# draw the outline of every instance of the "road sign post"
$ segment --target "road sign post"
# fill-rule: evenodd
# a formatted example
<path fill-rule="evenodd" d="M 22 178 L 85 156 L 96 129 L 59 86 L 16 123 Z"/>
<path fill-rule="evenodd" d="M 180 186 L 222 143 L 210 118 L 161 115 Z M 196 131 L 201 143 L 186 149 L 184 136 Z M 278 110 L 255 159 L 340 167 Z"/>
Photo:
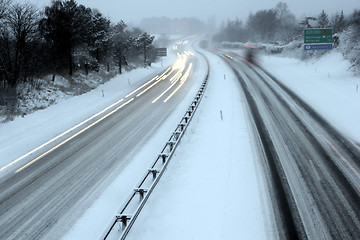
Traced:
<path fill-rule="evenodd" d="M 333 38 L 332 35 L 332 30 L 331 28 L 328 28 L 324 29 L 305 29 L 304 32 L 304 50 L 321 50 L 332 49 Z"/>

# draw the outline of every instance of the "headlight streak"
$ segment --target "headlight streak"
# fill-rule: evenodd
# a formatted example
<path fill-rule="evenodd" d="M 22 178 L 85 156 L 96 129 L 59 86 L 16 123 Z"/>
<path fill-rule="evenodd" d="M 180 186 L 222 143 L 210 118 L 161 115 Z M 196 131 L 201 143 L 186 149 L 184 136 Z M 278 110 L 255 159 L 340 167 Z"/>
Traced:
<path fill-rule="evenodd" d="M 328 143 L 332 148 L 340 157 L 348 166 L 360 179 L 360 173 L 356 171 L 356 170 L 350 163 L 340 152 L 327 138 L 326 140 Z"/>
<path fill-rule="evenodd" d="M 171 68 L 170 66 L 164 73 L 159 76 L 159 79 L 165 77 L 163 76 L 167 76 L 167 72 L 172 69 Z M 172 72 L 168 73 L 171 74 L 171 73 Z"/>
<path fill-rule="evenodd" d="M 181 88 L 188 78 L 192 67 L 192 63 L 191 62 L 186 72 L 182 77 L 180 81 L 181 82 L 179 86 L 164 100 L 164 104 L 165 103 Z"/>
<path fill-rule="evenodd" d="M 135 99 L 133 98 L 131 98 L 131 99 L 121 105 L 105 115 L 88 126 L 80 131 L 76 133 L 62 142 L 57 145 L 46 152 L 34 159 L 15 171 L 15 173 L 17 173 L 23 170 L 43 157 L 66 143 L 71 140 L 85 131 L 103 120 L 109 116 L 116 112 L 122 108 L 127 105 Z"/>
<path fill-rule="evenodd" d="M 184 68 L 187 60 L 186 54 L 178 54 L 178 58 L 174 65 L 173 66 L 171 71 L 169 74 L 165 75 L 161 78 L 160 78 L 155 82 L 138 94 L 136 97 L 140 97 L 143 94 L 149 90 L 161 81 L 164 80 L 177 69 L 179 69 L 179 70 L 175 76 L 170 79 L 170 82 L 173 83 L 174 79 L 176 79 L 178 74 L 180 75 Z"/>
<path fill-rule="evenodd" d="M 157 84 L 163 80 L 164 79 L 158 79 L 157 81 L 152 84 L 144 90 L 138 94 L 137 93 L 136 97 L 140 97 L 140 96 L 149 90 Z"/>
<path fill-rule="evenodd" d="M 170 79 L 172 86 L 165 91 L 159 98 L 165 94 L 171 87 L 175 85 L 182 76 L 182 72 L 185 68 L 186 58 L 189 53 L 185 53 L 181 54 L 178 53 L 178 59 L 173 67 L 169 67 L 166 71 L 159 76 L 158 75 L 153 78 L 144 84 L 140 87 L 125 96 L 125 98 L 128 98 L 148 85 L 153 82 L 157 81 L 151 85 L 143 91 L 136 96 L 136 97 L 140 96 L 158 83 L 162 80 L 164 80 L 169 76 L 177 69 L 179 69 L 175 76 Z M 15 164 L 34 153 L 43 148 L 76 129 L 92 120 L 123 101 L 124 101 L 124 97 L 109 106 L 73 127 L 55 137 L 43 144 L 20 157 L 8 164 L 1 168 L 0 167 L 0 172 Z M 36 158 L 15 172 L 19 172 L 26 167 L 34 162 L 35 162 L 47 154 L 61 146 L 81 133 L 85 131 L 99 122 L 112 114 L 131 102 L 135 99 L 135 96 L 128 101 L 123 104 L 101 118 L 67 139 L 48 151 L 41 155 Z"/>
<path fill-rule="evenodd" d="M 157 81 L 152 84 L 148 87 L 138 94 L 137 93 L 136 97 L 140 97 L 143 94 L 149 90 L 161 81 L 166 79 L 174 70 L 174 67 L 170 68 L 167 68 L 169 69 L 157 79 Z M 170 70 L 171 69 L 170 73 L 169 74 L 165 74 Z"/>
<path fill-rule="evenodd" d="M 184 75 L 182 74 L 186 66 L 187 56 L 185 55 L 189 55 L 191 54 L 187 54 L 183 53 L 185 54 L 178 54 L 178 59 L 175 63 L 172 68 L 172 73 L 175 69 L 179 69 L 179 70 L 170 80 L 171 85 L 156 98 L 151 102 L 154 103 L 158 100 L 170 90 L 179 80 Z"/>
<path fill-rule="evenodd" d="M 183 52 L 189 56 L 194 56 L 194 54 L 193 53 L 189 51 L 187 51 Z"/>
<path fill-rule="evenodd" d="M 159 76 L 158 75 L 146 83 L 141 86 L 140 87 L 124 97 L 127 98 L 137 92 L 141 90 L 141 89 L 145 87 L 152 82 L 156 80 L 158 81 L 161 80 L 165 79 L 167 76 L 172 73 L 172 71 L 170 71 L 172 69 L 170 66 L 166 71 Z M 167 74 L 169 71 L 171 73 Z M 142 94 L 138 95 L 140 94 L 137 95 L 139 96 Z"/>
<path fill-rule="evenodd" d="M 156 76 L 152 79 L 146 83 L 141 86 L 137 89 L 125 96 L 125 98 L 127 98 L 135 93 L 141 89 L 149 84 L 153 81 L 159 78 L 161 78 L 157 76 L 159 75 Z"/>
<path fill-rule="evenodd" d="M 175 81 L 161 94 L 155 99 L 151 102 L 154 103 L 164 95 L 177 83 L 181 76 L 181 73 L 174 76 L 175 78 L 176 76 L 176 81 Z"/>
<path fill-rule="evenodd" d="M 167 74 L 166 74 L 159 78 L 159 79 L 164 80 L 174 72 L 174 68 L 173 70 L 170 66 L 169 70 L 170 69 L 172 70 Z"/>
<path fill-rule="evenodd" d="M 173 84 L 175 82 L 181 77 L 183 69 L 180 69 L 170 80 L 171 84 Z"/>
<path fill-rule="evenodd" d="M 44 147 L 55 141 L 60 138 L 74 130 L 88 122 L 101 114 L 113 107 L 123 101 L 125 100 L 123 98 L 121 99 L 107 107 L 101 111 L 95 114 L 89 118 L 71 128 L 66 131 L 55 137 L 43 144 L 29 152 L 18 158 L 5 166 L 1 168 L 0 167 L 0 172 L 4 170 L 14 164 L 34 153 Z"/>

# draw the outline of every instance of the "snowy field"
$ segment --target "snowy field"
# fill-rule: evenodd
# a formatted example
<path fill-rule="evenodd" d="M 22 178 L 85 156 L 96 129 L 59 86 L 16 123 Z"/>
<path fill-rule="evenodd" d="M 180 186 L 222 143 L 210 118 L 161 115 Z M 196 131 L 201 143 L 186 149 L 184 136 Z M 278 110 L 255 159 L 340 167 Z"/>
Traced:
<path fill-rule="evenodd" d="M 253 150 L 239 85 L 233 76 L 231 70 L 215 55 L 207 53 L 210 63 L 211 71 L 208 89 L 199 108 L 166 173 L 146 205 L 128 239 L 234 239 L 265 239 L 271 229 L 266 219 L 266 200 L 260 194 L 262 180 L 257 175 L 256 155 Z M 270 56 L 261 57 L 263 67 L 292 89 L 302 98 L 313 107 L 338 129 L 356 141 L 360 143 L 360 80 L 347 70 L 350 66 L 339 53 L 334 52 L 323 56 L 320 60 L 312 62 L 303 62 L 299 60 Z M 0 125 L 0 169 L 6 165 L 61 133 L 65 131 L 120 99 L 154 74 L 161 71 L 174 62 L 176 56 L 169 56 L 163 63 L 164 68 L 159 64 L 147 69 L 139 69 L 115 78 L 87 94 L 67 99 L 46 109 L 37 111 L 22 118 Z M 77 223 L 73 229 L 62 239 L 97 239 L 104 227 L 98 224 L 112 217 L 114 205 L 122 203 L 113 201 L 114 195 L 119 196 L 119 192 L 115 191 L 117 185 L 112 185 L 106 190 L 105 195 L 98 200 Z M 187 108 L 179 108 L 169 120 L 150 141 L 144 148 L 139 156 L 157 153 Z M 200 66 L 197 70 L 195 85 L 203 81 L 203 73 L 207 69 L 202 59 Z M 12 166 L 1 171 L 0 175 L 12 170 Z M 188 95 L 189 102 L 195 96 Z M 130 171 L 138 166 L 129 166 Z M 141 175 L 132 177 L 136 181 Z M 140 173 L 147 169 L 147 164 Z M 104 208 L 112 203 L 112 207 Z"/>

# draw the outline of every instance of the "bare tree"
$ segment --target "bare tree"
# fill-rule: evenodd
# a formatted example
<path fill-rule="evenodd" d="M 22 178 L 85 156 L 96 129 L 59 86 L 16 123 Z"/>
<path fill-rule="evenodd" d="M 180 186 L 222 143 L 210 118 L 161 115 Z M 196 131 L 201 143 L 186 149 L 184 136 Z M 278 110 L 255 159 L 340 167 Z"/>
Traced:
<path fill-rule="evenodd" d="M 291 37 L 293 37 L 296 31 L 297 20 L 294 14 L 290 12 L 290 11 L 287 4 L 288 3 L 280 2 L 276 5 L 275 10 L 277 15 L 278 25 L 276 31 L 276 39 L 283 40 L 291 40 Z"/>
<path fill-rule="evenodd" d="M 353 26 L 357 35 L 360 33 L 360 10 L 356 9 L 355 9 L 353 13 L 350 17 L 350 25 Z"/>
<path fill-rule="evenodd" d="M 254 14 L 250 14 L 247 22 L 247 26 L 249 30 L 253 35 L 253 40 L 258 41 L 271 41 L 274 39 L 275 31 L 278 25 L 278 21 L 277 14 L 275 10 L 271 9 L 272 10 L 261 10 L 257 12 L 253 15 Z"/>
<path fill-rule="evenodd" d="M 8 8 L 9 5 L 10 7 L 11 1 L 12 0 L 0 0 L 0 20 L 4 18 L 7 12 Z"/>
<path fill-rule="evenodd" d="M 10 4 L 11 3 L 10 0 L 0 0 L 0 80 L 1 86 L 5 86 L 6 81 L 5 80 L 7 73 L 5 68 L 4 67 L 3 47 L 3 41 L 4 43 L 2 36 L 4 32 L 5 34 L 5 25 L 4 21 L 6 14 L 7 16 L 8 7 Z"/>
<path fill-rule="evenodd" d="M 8 54 L 7 52 L 9 66 L 8 67 L 11 74 L 8 80 L 8 82 L 11 87 L 15 87 L 18 83 L 20 74 L 25 64 L 28 60 L 29 55 L 26 54 L 27 46 L 33 39 L 37 31 L 38 21 L 38 14 L 34 6 L 29 4 L 16 4 L 11 6 L 5 19 L 5 23 L 7 28 L 8 34 L 4 35 L 3 36 L 9 47 L 7 48 Z"/>

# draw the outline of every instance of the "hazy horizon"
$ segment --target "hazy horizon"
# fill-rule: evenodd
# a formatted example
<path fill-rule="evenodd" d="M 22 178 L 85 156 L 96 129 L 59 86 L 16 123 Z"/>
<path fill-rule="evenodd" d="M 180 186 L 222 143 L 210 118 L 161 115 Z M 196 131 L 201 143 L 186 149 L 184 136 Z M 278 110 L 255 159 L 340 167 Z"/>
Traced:
<path fill-rule="evenodd" d="M 100 1 L 92 0 L 76 0 L 77 3 L 82 4 L 88 7 L 100 10 L 104 16 L 108 18 L 115 23 L 122 20 L 127 23 L 137 25 L 143 18 L 160 17 L 180 18 L 185 17 L 195 17 L 205 22 L 210 18 L 215 19 L 218 25 L 223 21 L 231 20 L 237 18 L 242 20 L 246 20 L 250 13 L 254 13 L 261 10 L 274 8 L 279 2 L 287 3 L 289 9 L 298 19 L 307 16 L 317 16 L 324 9 L 330 16 L 343 10 L 346 15 L 351 13 L 356 9 L 360 9 L 359 0 L 347 0 L 343 1 L 333 0 L 320 0 L 316 1 L 310 0 L 297 1 L 259 0 L 246 1 L 240 0 L 204 0 L 196 1 L 190 0 L 174 1 L 162 0 L 144 1 L 120 2 L 117 0 L 104 0 Z M 51 4 L 51 0 L 14 0 L 14 2 L 28 2 L 34 4 L 40 8 Z"/>

